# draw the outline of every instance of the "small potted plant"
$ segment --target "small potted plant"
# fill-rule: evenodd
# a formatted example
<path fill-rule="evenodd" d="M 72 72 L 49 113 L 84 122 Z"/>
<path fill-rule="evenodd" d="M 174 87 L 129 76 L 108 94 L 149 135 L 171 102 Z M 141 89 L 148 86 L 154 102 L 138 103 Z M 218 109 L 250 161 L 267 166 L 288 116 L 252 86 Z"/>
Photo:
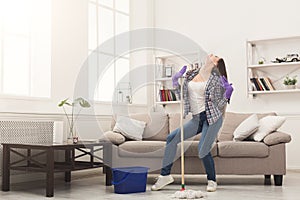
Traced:
<path fill-rule="evenodd" d="M 69 130 L 67 138 L 67 142 L 70 143 L 75 143 L 75 145 L 78 141 L 78 137 L 75 130 L 75 123 L 83 107 L 84 108 L 88 108 L 90 107 L 90 103 L 88 101 L 81 97 L 77 98 L 72 102 L 69 102 L 69 99 L 62 100 L 58 105 L 59 107 L 63 107 L 63 110 L 67 118 L 69 127 Z M 65 106 L 69 106 L 72 107 L 71 115 L 69 116 L 66 111 Z M 76 113 L 73 112 L 75 112 L 74 109 L 76 106 L 80 106 L 80 110 Z"/>
<path fill-rule="evenodd" d="M 295 89 L 296 87 L 297 80 L 297 76 L 296 75 L 292 77 L 291 77 L 288 75 L 287 75 L 284 80 L 283 84 L 284 84 L 286 89 Z"/>
<path fill-rule="evenodd" d="M 266 61 L 267 60 L 263 57 L 262 57 L 258 60 L 258 64 L 261 65 L 265 63 Z"/>

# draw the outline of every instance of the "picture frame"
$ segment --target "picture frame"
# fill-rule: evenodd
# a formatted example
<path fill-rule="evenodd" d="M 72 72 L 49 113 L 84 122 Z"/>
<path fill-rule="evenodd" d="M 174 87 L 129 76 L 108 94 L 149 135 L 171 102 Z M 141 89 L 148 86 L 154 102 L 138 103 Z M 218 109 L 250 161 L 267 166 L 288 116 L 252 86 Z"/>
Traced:
<path fill-rule="evenodd" d="M 172 75 L 172 67 L 168 66 L 166 66 L 165 69 L 165 76 L 167 77 L 171 77 Z"/>

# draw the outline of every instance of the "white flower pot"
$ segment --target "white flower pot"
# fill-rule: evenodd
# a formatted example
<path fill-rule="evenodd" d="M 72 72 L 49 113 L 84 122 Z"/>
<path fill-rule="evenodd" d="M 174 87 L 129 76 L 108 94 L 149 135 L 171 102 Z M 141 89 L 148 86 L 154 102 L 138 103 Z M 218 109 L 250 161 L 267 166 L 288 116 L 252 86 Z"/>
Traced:
<path fill-rule="evenodd" d="M 285 85 L 285 89 L 296 89 L 296 85 Z"/>

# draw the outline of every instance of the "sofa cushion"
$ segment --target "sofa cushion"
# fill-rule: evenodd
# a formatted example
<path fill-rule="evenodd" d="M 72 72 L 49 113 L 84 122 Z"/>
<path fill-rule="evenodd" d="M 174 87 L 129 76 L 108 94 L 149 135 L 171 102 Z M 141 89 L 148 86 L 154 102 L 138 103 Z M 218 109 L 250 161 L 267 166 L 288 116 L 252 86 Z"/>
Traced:
<path fill-rule="evenodd" d="M 269 153 L 269 149 L 267 145 L 261 142 L 250 142 L 243 141 L 239 142 L 231 141 L 225 141 L 223 142 L 218 142 L 218 156 L 221 157 L 257 157 L 261 158 L 268 157 Z"/>
<path fill-rule="evenodd" d="M 184 144 L 186 150 L 184 155 L 187 157 L 198 157 L 198 147 L 199 141 L 185 141 Z M 214 157 L 217 156 L 217 144 L 215 143 L 214 142 L 213 147 L 211 151 L 211 155 Z M 179 147 L 178 149 L 180 149 Z"/>
<path fill-rule="evenodd" d="M 133 157 L 163 157 L 164 153 L 165 145 L 166 143 L 162 141 L 126 141 L 126 142 L 120 145 L 118 149 L 119 155 L 124 157 L 128 156 L 129 157 L 135 156 Z"/>
<path fill-rule="evenodd" d="M 180 117 L 181 117 L 180 113 L 169 113 L 169 128 L 170 132 L 171 132 L 180 127 Z M 192 119 L 192 115 L 188 115 L 184 118 L 186 119 L 183 119 L 183 123 L 185 123 Z"/>
<path fill-rule="evenodd" d="M 263 141 L 264 143 L 270 146 L 273 145 L 281 143 L 289 143 L 291 140 L 291 136 L 289 134 L 280 132 L 279 131 L 275 131 L 277 132 L 274 132 L 266 136 Z"/>
<path fill-rule="evenodd" d="M 166 138 L 169 133 L 169 128 L 168 115 L 164 113 L 158 112 L 152 112 L 148 114 L 146 113 L 142 113 L 132 114 L 129 116 L 133 119 L 146 122 L 146 126 L 144 130 L 143 139 L 144 140 L 164 141 L 166 141 Z M 116 122 L 115 119 L 117 117 L 114 117 L 111 124 L 112 128 L 114 127 Z"/>
<path fill-rule="evenodd" d="M 120 145 L 118 149 L 119 153 L 120 156 L 127 157 L 125 156 L 132 157 L 132 156 L 139 157 L 159 157 L 163 158 L 164 154 L 165 148 L 166 143 L 162 141 L 126 141 L 126 142 Z M 186 141 L 184 142 L 185 152 L 185 156 L 188 157 L 198 157 L 198 141 Z M 217 144 L 215 143 L 211 151 L 212 156 L 217 156 Z M 180 142 L 178 145 L 177 151 L 177 155 L 180 155 Z"/>
<path fill-rule="evenodd" d="M 180 128 L 180 117 L 181 117 L 180 113 L 169 113 L 169 128 L 170 132 L 174 131 L 175 129 Z M 190 120 L 192 119 L 192 115 L 190 114 L 191 115 L 187 115 L 185 119 L 183 119 L 183 124 L 184 124 Z M 198 134 L 198 135 L 194 137 L 195 142 L 196 141 L 199 141 L 200 137 L 200 134 Z"/>
<path fill-rule="evenodd" d="M 168 115 L 164 113 L 158 112 L 151 112 L 148 116 L 147 125 L 144 132 L 143 139 L 146 140 L 162 141 L 166 141 L 166 138 L 169 133 L 169 124 Z"/>
<path fill-rule="evenodd" d="M 254 113 L 242 113 L 226 112 L 221 132 L 218 136 L 218 141 L 222 142 L 223 141 L 232 141 L 233 139 L 233 133 L 238 126 L 247 118 Z M 257 114 L 259 120 L 260 119 L 269 115 L 273 116 L 277 114 L 273 113 L 267 113 Z"/>

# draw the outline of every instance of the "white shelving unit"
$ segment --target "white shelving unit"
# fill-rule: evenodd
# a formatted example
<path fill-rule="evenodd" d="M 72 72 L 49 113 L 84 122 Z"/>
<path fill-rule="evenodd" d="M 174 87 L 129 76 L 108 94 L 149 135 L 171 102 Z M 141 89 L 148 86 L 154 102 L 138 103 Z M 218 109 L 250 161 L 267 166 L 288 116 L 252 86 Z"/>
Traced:
<path fill-rule="evenodd" d="M 246 42 L 247 48 L 247 91 L 248 95 L 254 96 L 264 94 L 291 93 L 296 93 L 300 92 L 300 88 L 292 89 L 285 89 L 283 82 L 284 78 L 288 75 L 293 76 L 297 75 L 298 81 L 300 77 L 300 62 L 287 62 L 277 63 L 271 62 L 277 58 L 283 57 L 289 54 L 295 53 L 300 55 L 300 36 L 293 36 L 295 37 L 273 38 L 269 39 L 253 40 L 249 40 Z M 266 76 L 270 80 L 275 89 L 276 90 L 268 90 L 258 91 L 249 78 L 266 78 Z M 265 62 L 262 64 L 258 64 L 261 60 Z"/>
<path fill-rule="evenodd" d="M 204 62 L 199 58 L 201 57 L 198 53 L 194 52 L 190 53 L 188 53 L 180 55 L 167 55 L 155 56 L 155 63 L 154 80 L 155 84 L 154 91 L 155 97 L 154 102 L 158 105 L 162 105 L 164 106 L 170 104 L 179 104 L 180 102 L 177 96 L 176 95 L 176 100 L 171 100 L 173 101 L 167 100 L 165 101 L 161 96 L 161 90 L 172 90 L 176 89 L 172 87 L 172 76 L 181 69 L 184 65 L 188 65 L 188 70 L 192 68 L 195 68 L 198 63 L 198 67 L 202 65 Z M 171 76 L 166 77 L 166 73 L 165 71 L 166 67 L 168 67 L 172 69 L 172 71 Z"/>

